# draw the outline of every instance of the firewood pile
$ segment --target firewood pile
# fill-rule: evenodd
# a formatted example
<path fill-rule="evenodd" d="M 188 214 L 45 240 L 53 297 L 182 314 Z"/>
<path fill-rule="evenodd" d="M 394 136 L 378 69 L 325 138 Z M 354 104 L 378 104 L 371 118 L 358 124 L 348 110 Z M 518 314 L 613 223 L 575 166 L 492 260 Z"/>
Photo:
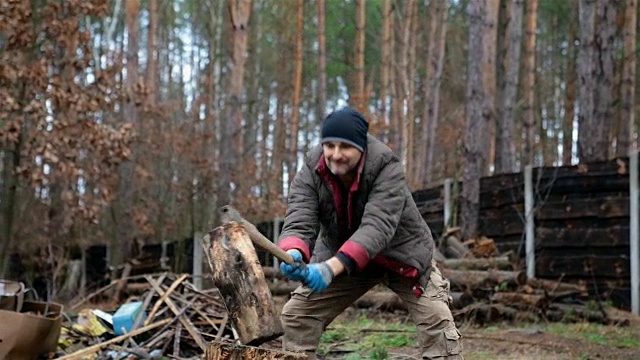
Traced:
<path fill-rule="evenodd" d="M 459 240 L 458 229 L 453 229 L 445 235 L 440 243 L 435 257 L 443 274 L 450 282 L 453 296 L 454 317 L 460 321 L 468 320 L 484 323 L 507 320 L 524 321 L 587 321 L 608 324 L 629 324 L 629 318 L 619 311 L 611 311 L 589 297 L 585 284 L 570 283 L 560 280 L 552 280 L 529 278 L 521 267 L 517 256 L 513 253 L 499 254 L 493 240 L 483 237 L 463 242 Z M 456 298 L 465 300 L 455 302 Z"/>
<path fill-rule="evenodd" d="M 112 323 L 105 319 L 104 311 L 92 311 L 87 301 L 118 287 L 119 283 L 111 284 L 90 295 L 81 303 L 74 305 L 74 309 L 86 308 L 78 313 L 88 315 L 91 319 L 78 317 L 64 323 L 60 343 L 62 350 L 57 354 L 59 359 L 125 359 L 130 357 L 151 359 L 166 356 L 183 359 L 200 358 L 207 344 L 211 341 L 236 341 L 236 334 L 228 323 L 227 311 L 217 289 L 199 291 L 188 280 L 188 275 L 182 274 L 163 273 L 155 275 L 146 275 L 123 280 L 128 282 L 123 291 L 130 297 L 120 305 L 134 302 L 143 304 L 133 320 L 130 331 L 122 330 L 120 336 L 114 327 L 116 312 L 114 313 Z"/>

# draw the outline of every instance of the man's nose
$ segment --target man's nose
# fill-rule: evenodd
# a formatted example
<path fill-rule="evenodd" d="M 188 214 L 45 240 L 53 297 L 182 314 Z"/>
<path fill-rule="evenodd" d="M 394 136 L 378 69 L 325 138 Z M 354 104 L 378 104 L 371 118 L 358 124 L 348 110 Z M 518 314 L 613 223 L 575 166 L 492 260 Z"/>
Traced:
<path fill-rule="evenodd" d="M 340 159 L 342 156 L 342 152 L 340 148 L 339 147 L 335 147 L 333 150 L 332 158 L 333 157 L 335 159 Z"/>

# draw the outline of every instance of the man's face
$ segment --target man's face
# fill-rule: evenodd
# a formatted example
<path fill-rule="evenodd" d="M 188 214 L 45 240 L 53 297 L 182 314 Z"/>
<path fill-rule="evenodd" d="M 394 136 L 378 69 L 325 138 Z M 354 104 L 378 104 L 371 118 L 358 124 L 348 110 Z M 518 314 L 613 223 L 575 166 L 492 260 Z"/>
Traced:
<path fill-rule="evenodd" d="M 362 154 L 358 149 L 346 143 L 335 141 L 331 142 L 327 142 L 323 144 L 323 152 L 326 163 L 333 174 L 337 176 L 342 176 L 355 169 L 360 161 Z"/>

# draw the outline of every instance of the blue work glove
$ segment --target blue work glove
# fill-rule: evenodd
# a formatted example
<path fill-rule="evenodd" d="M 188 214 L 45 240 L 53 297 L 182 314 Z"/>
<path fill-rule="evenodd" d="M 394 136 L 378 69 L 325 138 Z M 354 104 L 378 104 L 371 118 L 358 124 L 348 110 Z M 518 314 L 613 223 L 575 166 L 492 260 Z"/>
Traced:
<path fill-rule="evenodd" d="M 307 265 L 303 272 L 304 276 L 303 283 L 310 288 L 314 292 L 320 292 L 327 288 L 332 281 L 334 277 L 333 272 L 329 266 L 325 261 L 321 263 L 316 263 Z"/>
<path fill-rule="evenodd" d="M 302 271 L 304 269 L 305 265 L 303 261 L 302 255 L 299 250 L 293 249 L 287 251 L 292 257 L 295 263 L 293 266 L 284 262 L 280 262 L 280 269 L 283 275 L 289 279 L 293 281 L 302 281 L 303 277 L 304 277 Z"/>

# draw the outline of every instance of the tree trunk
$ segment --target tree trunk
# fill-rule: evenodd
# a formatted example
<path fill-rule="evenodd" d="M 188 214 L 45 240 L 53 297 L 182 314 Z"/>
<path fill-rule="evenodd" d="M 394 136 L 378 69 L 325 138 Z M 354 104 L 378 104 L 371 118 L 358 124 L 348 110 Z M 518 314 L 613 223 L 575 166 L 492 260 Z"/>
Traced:
<path fill-rule="evenodd" d="M 625 9 L 623 34 L 624 42 L 624 49 L 623 66 L 621 83 L 621 110 L 620 123 L 618 127 L 617 149 L 616 156 L 627 156 L 633 149 L 632 139 L 634 139 L 635 109 L 636 45 L 637 5 L 637 0 L 626 0 L 626 9 Z"/>
<path fill-rule="evenodd" d="M 424 108 L 422 126 L 422 139 L 420 147 L 420 153 L 417 174 L 421 175 L 422 183 L 422 187 L 427 187 L 433 179 L 435 153 L 437 148 L 436 144 L 439 116 L 440 94 L 440 89 L 442 73 L 444 66 L 445 44 L 447 29 L 448 1 L 442 0 L 437 0 L 430 3 L 431 11 L 431 21 L 429 30 L 428 51 L 426 58 L 427 63 L 424 79 L 424 97 L 426 104 Z"/>
<path fill-rule="evenodd" d="M 317 20 L 318 42 L 318 98 L 316 116 L 316 121 L 319 122 L 323 120 L 327 112 L 327 88 L 326 65 L 326 58 L 325 23 L 326 18 L 325 11 L 325 0 L 316 0 L 317 4 Z"/>
<path fill-rule="evenodd" d="M 579 5 L 580 47 L 578 54 L 578 106 L 579 110 L 578 117 L 578 155 L 580 162 L 585 162 L 601 160 L 604 158 L 604 154 L 598 154 L 598 149 L 597 144 L 601 142 L 602 134 L 597 134 L 596 119 L 594 119 L 596 83 L 595 74 L 596 70 L 595 61 L 595 24 L 596 0 L 581 0 Z"/>
<path fill-rule="evenodd" d="M 148 97 L 147 99 L 148 103 L 155 103 L 156 99 L 156 88 L 157 84 L 156 80 L 157 72 L 157 42 L 156 38 L 158 21 L 158 17 L 157 0 L 148 0 L 149 23 L 148 27 L 147 54 L 146 85 L 148 93 Z"/>
<path fill-rule="evenodd" d="M 400 114 L 397 114 L 401 120 L 402 131 L 401 160 L 403 164 L 407 179 L 410 184 L 413 177 L 411 165 L 412 152 L 413 148 L 413 125 L 414 119 L 410 119 L 412 110 L 410 105 L 411 87 L 413 80 L 410 76 L 411 71 L 409 67 L 409 55 L 411 51 L 412 23 L 414 18 L 413 14 L 417 6 L 416 0 L 409 0 L 404 3 L 402 38 L 401 48 L 399 51 L 400 58 L 398 70 L 399 70 L 398 86 L 399 94 L 398 100 L 400 103 Z"/>
<path fill-rule="evenodd" d="M 132 241 L 136 236 L 136 230 L 132 218 L 132 212 L 134 204 L 134 165 L 136 157 L 134 155 L 131 161 L 122 164 L 120 170 L 119 191 L 118 198 L 115 204 L 116 208 L 115 216 L 116 228 L 116 236 L 112 241 L 112 254 L 111 265 L 117 266 L 130 257 Z M 127 31 L 127 49 L 126 78 L 125 82 L 126 96 L 122 105 L 124 121 L 134 124 L 134 129 L 138 128 L 137 124 L 136 93 L 135 87 L 138 80 L 138 52 L 139 48 L 138 39 L 139 26 L 137 21 L 140 8 L 140 0 L 133 0 L 125 2 L 125 11 Z M 133 153 L 136 154 L 138 145 L 134 145 Z"/>
<path fill-rule="evenodd" d="M 290 147 L 289 152 L 290 160 L 288 168 L 288 177 L 290 183 L 297 172 L 298 148 L 298 139 L 300 112 L 300 101 L 302 89 L 303 52 L 304 18 L 304 0 L 297 0 L 296 5 L 296 29 L 295 44 L 294 67 L 291 119 Z"/>
<path fill-rule="evenodd" d="M 578 40 L 577 31 L 577 26 L 576 11 L 572 8 L 569 20 L 568 49 L 568 53 L 566 57 L 566 72 L 565 76 L 567 85 L 566 88 L 564 102 L 564 110 L 563 125 L 562 129 L 563 133 L 563 153 L 562 157 L 564 166 L 571 165 L 573 156 L 573 132 L 575 113 L 575 106 L 577 90 L 577 77 L 576 64 L 577 58 L 576 41 Z"/>
<path fill-rule="evenodd" d="M 390 89 L 390 77 L 392 66 L 392 58 L 391 54 L 392 42 L 392 13 L 391 0 L 383 0 L 382 9 L 381 57 L 380 73 L 379 116 L 382 129 L 379 134 L 383 140 L 387 139 L 388 129 L 390 125 L 389 112 L 388 106 L 390 101 L 389 97 Z M 371 134 L 376 135 L 377 129 L 374 128 Z"/>
<path fill-rule="evenodd" d="M 520 63 L 523 23 L 523 14 L 524 0 L 515 0 L 510 3 L 506 29 L 504 39 L 504 53 L 505 55 L 501 64 L 503 71 L 498 90 L 498 95 L 496 143 L 495 165 L 497 174 L 515 172 L 515 157 L 516 153 L 514 140 L 515 132 L 515 122 Z"/>
<path fill-rule="evenodd" d="M 598 0 L 596 7 L 595 54 L 594 62 L 596 66 L 595 73 L 594 111 L 594 129 L 597 137 L 596 148 L 596 155 L 599 160 L 606 160 L 612 152 L 612 126 L 615 122 L 614 117 L 618 99 L 614 92 L 614 52 L 618 51 L 616 47 L 617 36 L 616 11 L 618 0 Z"/>
<path fill-rule="evenodd" d="M 235 165 L 238 161 L 243 164 L 242 154 L 244 149 L 242 142 L 242 123 L 243 119 L 242 108 L 242 98 L 244 87 L 244 79 L 248 32 L 248 25 L 251 9 L 251 0 L 230 0 L 228 4 L 231 28 L 232 61 L 229 85 L 227 92 L 225 117 L 220 144 L 220 154 L 221 164 L 218 179 L 218 198 L 220 204 L 228 204 L 233 200 L 231 183 L 235 185 L 234 193 L 241 197 L 245 192 L 245 183 L 250 179 L 244 179 L 236 169 Z"/>
<path fill-rule="evenodd" d="M 355 77 L 355 86 L 354 93 L 350 94 L 352 105 L 357 111 L 363 114 L 367 113 L 365 100 L 367 97 L 365 94 L 365 57 L 364 50 L 365 52 L 366 16 L 366 4 L 365 0 L 356 0 L 355 38 L 355 55 L 354 59 Z"/>
<path fill-rule="evenodd" d="M 487 167 L 488 151 L 490 144 L 489 133 L 490 125 L 494 118 L 496 37 L 496 27 L 499 5 L 499 0 L 490 0 L 486 1 L 473 1 L 469 3 L 469 53 L 474 55 L 469 57 L 467 76 L 467 94 L 466 111 L 467 121 L 464 148 L 465 165 L 463 171 L 463 187 L 461 197 L 461 215 L 463 220 L 462 233 L 463 238 L 468 239 L 476 236 L 479 201 L 480 179 L 486 172 Z"/>
<path fill-rule="evenodd" d="M 535 66 L 536 60 L 536 39 L 538 0 L 529 0 L 526 5 L 524 54 L 523 85 L 523 115 L 525 144 L 523 154 L 522 165 L 533 165 L 535 160 L 535 135 L 536 129 L 535 122 L 535 92 L 536 70 Z"/>

